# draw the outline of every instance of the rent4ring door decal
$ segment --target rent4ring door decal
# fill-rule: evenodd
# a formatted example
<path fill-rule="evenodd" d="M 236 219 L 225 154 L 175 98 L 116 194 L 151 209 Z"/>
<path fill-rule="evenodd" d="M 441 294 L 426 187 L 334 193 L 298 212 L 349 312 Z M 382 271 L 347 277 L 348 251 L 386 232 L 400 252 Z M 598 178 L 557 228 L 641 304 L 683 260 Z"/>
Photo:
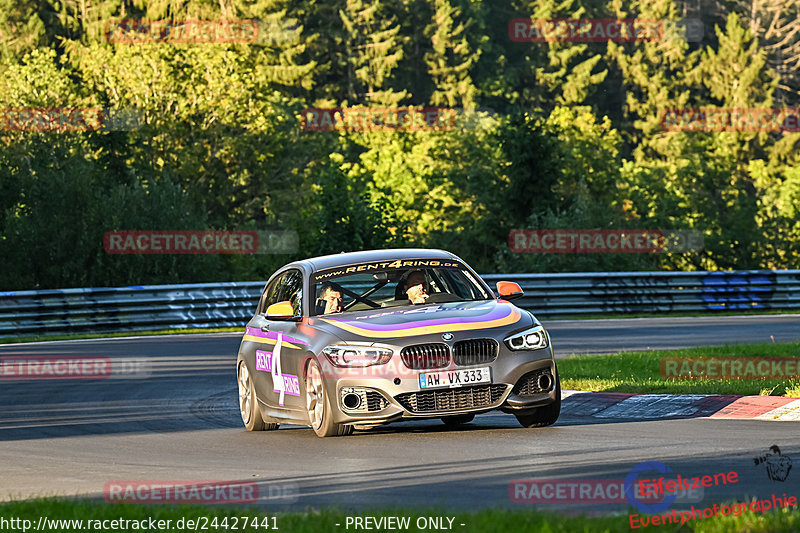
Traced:
<path fill-rule="evenodd" d="M 268 352 L 260 350 L 256 350 L 256 369 L 262 371 L 270 372 L 273 380 L 273 392 L 279 392 L 279 405 L 284 407 L 284 402 L 285 394 L 296 396 L 300 396 L 299 383 L 298 376 L 281 373 L 281 357 L 282 333 L 278 332 L 278 337 L 273 352 Z"/>

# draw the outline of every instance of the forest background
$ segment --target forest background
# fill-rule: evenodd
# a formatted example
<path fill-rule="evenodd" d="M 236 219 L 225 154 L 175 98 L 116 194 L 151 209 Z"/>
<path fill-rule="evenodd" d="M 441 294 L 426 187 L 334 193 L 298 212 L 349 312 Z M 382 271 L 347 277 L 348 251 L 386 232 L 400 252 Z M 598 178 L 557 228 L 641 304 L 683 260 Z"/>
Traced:
<path fill-rule="evenodd" d="M 660 125 L 665 108 L 800 108 L 800 0 L 509 0 L 0 0 L 0 108 L 102 108 L 136 111 L 137 127 L 112 131 L 0 131 L 0 290 L 266 279 L 278 266 L 297 258 L 352 250 L 409 246 L 445 248 L 461 256 L 481 273 L 654 270 L 800 269 L 800 133 L 789 131 L 671 132 Z M 508 248 L 509 231 L 520 228 L 674 229 L 702 231 L 705 249 L 691 253 L 615 254 L 518 254 Z M 293 254 L 235 255 L 112 255 L 103 250 L 103 233 L 112 230 L 202 230 L 296 231 L 300 248 Z M 344 107 L 452 107 L 472 117 L 464 127 L 429 131 L 311 131 L 303 128 L 303 109 Z M 109 43 L 108 22 L 123 19 L 170 20 L 261 20 L 261 27 L 283 29 L 251 43 Z M 630 42 L 516 42 L 509 37 L 509 21 L 518 19 L 635 18 L 661 21 L 668 30 L 661 39 Z"/>

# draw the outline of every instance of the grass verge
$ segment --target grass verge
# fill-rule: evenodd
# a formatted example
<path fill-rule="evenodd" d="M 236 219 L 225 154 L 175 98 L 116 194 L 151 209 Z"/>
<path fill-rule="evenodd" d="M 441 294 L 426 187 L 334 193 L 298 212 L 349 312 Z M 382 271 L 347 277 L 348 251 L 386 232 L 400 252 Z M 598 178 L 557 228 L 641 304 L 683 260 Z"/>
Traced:
<path fill-rule="evenodd" d="M 563 389 L 590 391 L 667 394 L 712 394 L 763 395 L 800 397 L 800 381 L 791 379 L 775 380 L 760 379 L 756 380 L 670 380 L 662 378 L 660 371 L 660 360 L 665 357 L 800 357 L 800 342 L 775 344 L 731 345 L 711 347 L 702 347 L 664 351 L 630 352 L 599 356 L 595 355 L 576 356 L 557 361 Z"/>
<path fill-rule="evenodd" d="M 48 498 L 0 504 L 0 519 L 19 521 L 3 524 L 3 530 L 15 532 L 35 531 L 41 516 L 47 519 L 39 530 L 56 532 L 81 531 L 250 531 L 263 532 L 276 528 L 285 533 L 351 532 L 356 529 L 352 523 L 347 527 L 347 517 L 408 517 L 409 528 L 371 527 L 376 530 L 427 531 L 434 529 L 447 529 L 469 533 L 520 531 L 574 532 L 599 532 L 609 533 L 630 530 L 629 517 L 625 515 L 591 517 L 559 515 L 551 512 L 499 509 L 474 512 L 457 512 L 438 509 L 419 510 L 400 507 L 351 513 L 334 509 L 270 513 L 258 508 L 213 507 L 196 505 L 169 506 L 112 504 Z M 748 531 L 753 532 L 795 532 L 800 530 L 800 514 L 796 510 L 782 509 L 765 513 L 747 512 L 737 517 L 723 516 L 686 522 L 687 531 L 716 533 Z M 121 519 L 132 521 L 150 520 L 162 522 L 156 528 L 134 526 L 130 522 L 113 524 L 109 521 Z M 422 517 L 440 518 L 444 527 L 419 527 L 416 521 Z M 679 523 L 666 526 L 649 526 L 646 530 L 657 532 L 677 530 Z M 57 521 L 82 520 L 81 525 Z M 249 517 L 245 527 L 243 517 Z M 447 518 L 452 518 L 452 528 Z"/>

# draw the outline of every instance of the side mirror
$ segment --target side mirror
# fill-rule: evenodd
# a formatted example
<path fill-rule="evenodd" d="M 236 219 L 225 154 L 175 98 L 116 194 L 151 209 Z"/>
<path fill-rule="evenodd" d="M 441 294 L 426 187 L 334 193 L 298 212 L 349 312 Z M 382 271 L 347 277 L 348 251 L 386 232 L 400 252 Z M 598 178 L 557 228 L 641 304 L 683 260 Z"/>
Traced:
<path fill-rule="evenodd" d="M 500 281 L 496 283 L 497 289 L 500 297 L 506 300 L 511 300 L 523 296 L 523 292 L 520 286 L 514 282 Z"/>
<path fill-rule="evenodd" d="M 266 311 L 266 318 L 270 320 L 299 320 L 302 318 L 294 315 L 294 310 L 290 301 L 283 301 L 282 302 L 278 302 L 269 306 Z"/>

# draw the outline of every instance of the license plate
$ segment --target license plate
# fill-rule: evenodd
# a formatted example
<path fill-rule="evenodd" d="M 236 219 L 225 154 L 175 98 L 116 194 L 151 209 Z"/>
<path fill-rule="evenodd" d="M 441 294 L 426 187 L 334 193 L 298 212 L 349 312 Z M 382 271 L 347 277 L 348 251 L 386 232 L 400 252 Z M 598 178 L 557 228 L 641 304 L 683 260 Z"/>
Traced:
<path fill-rule="evenodd" d="M 455 388 L 467 385 L 486 383 L 491 383 L 491 374 L 490 367 L 480 367 L 482 368 L 446 371 L 420 374 L 419 377 L 420 388 L 425 389 L 445 387 L 451 388 Z"/>

